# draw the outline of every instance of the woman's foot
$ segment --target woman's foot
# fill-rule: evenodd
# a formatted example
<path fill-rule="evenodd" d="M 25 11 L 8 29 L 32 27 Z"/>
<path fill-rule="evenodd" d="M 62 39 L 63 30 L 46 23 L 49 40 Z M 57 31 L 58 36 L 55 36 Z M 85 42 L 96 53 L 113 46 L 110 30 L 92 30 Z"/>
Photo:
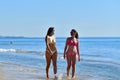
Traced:
<path fill-rule="evenodd" d="M 47 76 L 46 76 L 48 80 L 49 78 L 48 74 Z"/>
<path fill-rule="evenodd" d="M 73 76 L 72 79 L 75 79 L 75 76 Z"/>
<path fill-rule="evenodd" d="M 67 76 L 67 79 L 70 80 L 71 79 L 70 76 Z"/>
<path fill-rule="evenodd" d="M 57 72 L 55 75 L 54 73 L 54 77 L 57 78 L 58 78 Z"/>

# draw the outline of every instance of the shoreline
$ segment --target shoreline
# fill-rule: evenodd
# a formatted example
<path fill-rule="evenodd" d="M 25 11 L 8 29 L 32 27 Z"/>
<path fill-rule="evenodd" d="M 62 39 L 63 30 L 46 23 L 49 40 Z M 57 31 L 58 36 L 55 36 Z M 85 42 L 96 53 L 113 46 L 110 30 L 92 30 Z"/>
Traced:
<path fill-rule="evenodd" d="M 20 63 L 8 62 L 4 61 L 3 63 L 1 60 L 0 65 L 0 80 L 20 80 L 18 79 L 23 80 L 52 80 L 54 79 L 54 75 L 51 67 L 50 69 L 50 73 L 49 71 L 50 79 L 46 79 L 45 68 L 41 67 L 37 67 L 35 66 L 33 67 L 29 65 L 25 65 Z M 115 78 L 115 80 L 118 79 L 114 77 L 116 76 L 110 73 L 103 73 L 106 75 L 102 75 L 101 72 L 106 72 L 104 71 L 100 71 L 103 70 L 99 67 L 96 67 L 98 66 L 101 66 L 101 64 L 97 65 L 99 64 L 96 65 L 82 62 L 81 64 L 77 65 L 77 69 L 79 70 L 76 74 L 75 76 L 77 77 L 73 80 L 109 80 L 111 77 L 111 79 Z M 60 69 L 58 69 L 58 79 L 56 80 L 65 80 L 67 79 L 66 72 L 64 71 L 60 71 Z M 95 68 L 97 69 L 96 70 L 94 69 L 89 68 L 94 66 L 95 66 L 96 66 Z M 110 69 L 114 68 L 118 68 L 116 67 L 111 65 L 112 68 Z M 106 65 L 103 67 L 107 66 L 105 67 L 109 66 L 110 68 L 110 65 Z M 93 72 L 98 72 L 96 73 L 91 73 Z M 70 79 L 68 80 L 72 80 L 74 79 Z M 109 70 L 108 68 L 106 71 Z M 71 74 L 70 75 L 71 77 Z M 103 76 L 100 76 L 101 75 Z"/>
<path fill-rule="evenodd" d="M 45 70 L 42 71 L 40 70 L 27 67 L 23 67 L 22 65 L 14 64 L 6 62 L 0 62 L 0 80 L 14 80 L 12 79 L 16 80 L 20 79 L 21 80 L 53 80 L 54 79 L 54 75 L 51 75 L 50 73 L 50 79 L 47 79 L 46 77 Z M 65 80 L 68 78 L 63 75 L 65 74 L 58 74 L 58 79 L 56 80 Z M 76 78 L 73 80 L 82 80 L 84 79 L 80 79 Z M 43 72 L 45 73 L 42 73 Z"/>

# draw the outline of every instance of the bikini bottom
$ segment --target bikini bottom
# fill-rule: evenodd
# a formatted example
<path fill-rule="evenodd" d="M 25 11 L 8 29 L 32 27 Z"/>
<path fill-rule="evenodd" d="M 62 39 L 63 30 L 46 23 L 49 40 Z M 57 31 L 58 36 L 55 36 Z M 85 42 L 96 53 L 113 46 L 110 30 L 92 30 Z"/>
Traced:
<path fill-rule="evenodd" d="M 68 56 L 72 57 L 76 55 L 76 53 L 72 52 L 74 53 L 68 53 Z"/>

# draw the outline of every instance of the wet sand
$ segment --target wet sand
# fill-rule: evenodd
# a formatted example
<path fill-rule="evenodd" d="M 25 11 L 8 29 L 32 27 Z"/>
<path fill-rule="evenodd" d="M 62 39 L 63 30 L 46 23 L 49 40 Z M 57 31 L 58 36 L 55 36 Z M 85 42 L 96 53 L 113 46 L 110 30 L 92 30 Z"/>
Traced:
<path fill-rule="evenodd" d="M 76 78 L 72 79 L 71 78 L 69 79 L 67 78 L 66 73 L 60 72 L 62 73 L 58 72 L 58 77 L 59 78 L 55 79 L 53 74 L 50 74 L 50 79 L 46 79 L 45 68 L 44 69 L 42 68 L 38 68 L 25 65 L 21 64 L 17 64 L 8 62 L 0 62 L 0 80 L 106 80 L 104 79 L 108 80 L 108 78 L 98 76 L 94 76 L 85 72 L 81 72 L 80 74 L 76 74 Z"/>
<path fill-rule="evenodd" d="M 33 80 L 31 79 L 36 80 L 38 79 L 36 78 L 40 79 L 39 75 L 37 75 L 38 71 L 34 69 L 27 68 L 27 67 L 16 64 L 4 62 L 1 62 L 0 65 L 0 80 Z"/>
<path fill-rule="evenodd" d="M 66 80 L 67 78 L 67 77 L 63 75 L 65 74 L 58 74 L 58 78 L 55 79 L 53 75 L 52 76 L 51 74 L 49 79 L 46 79 L 45 70 L 41 70 L 33 68 L 30 68 L 30 67 L 18 64 L 11 63 L 5 62 L 0 62 L 0 80 Z M 74 78 L 76 79 L 68 79 L 71 80 L 84 80 L 82 79 Z"/>
<path fill-rule="evenodd" d="M 5 80 L 5 77 L 4 79 L 5 72 L 2 70 L 0 70 L 0 80 Z"/>

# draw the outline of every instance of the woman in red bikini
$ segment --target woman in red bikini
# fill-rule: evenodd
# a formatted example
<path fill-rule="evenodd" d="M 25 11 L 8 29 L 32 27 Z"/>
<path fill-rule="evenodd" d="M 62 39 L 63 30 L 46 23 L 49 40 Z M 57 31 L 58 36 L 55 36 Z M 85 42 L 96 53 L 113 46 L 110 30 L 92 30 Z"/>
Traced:
<path fill-rule="evenodd" d="M 69 73 L 71 65 L 72 67 L 72 78 L 76 77 L 74 76 L 75 74 L 76 60 L 76 55 L 78 55 L 78 61 L 80 61 L 79 47 L 78 34 L 78 32 L 74 29 L 72 29 L 70 33 L 71 35 L 71 37 L 67 38 L 66 43 L 64 50 L 64 60 L 66 57 L 67 61 L 67 75 L 69 78 Z"/>

